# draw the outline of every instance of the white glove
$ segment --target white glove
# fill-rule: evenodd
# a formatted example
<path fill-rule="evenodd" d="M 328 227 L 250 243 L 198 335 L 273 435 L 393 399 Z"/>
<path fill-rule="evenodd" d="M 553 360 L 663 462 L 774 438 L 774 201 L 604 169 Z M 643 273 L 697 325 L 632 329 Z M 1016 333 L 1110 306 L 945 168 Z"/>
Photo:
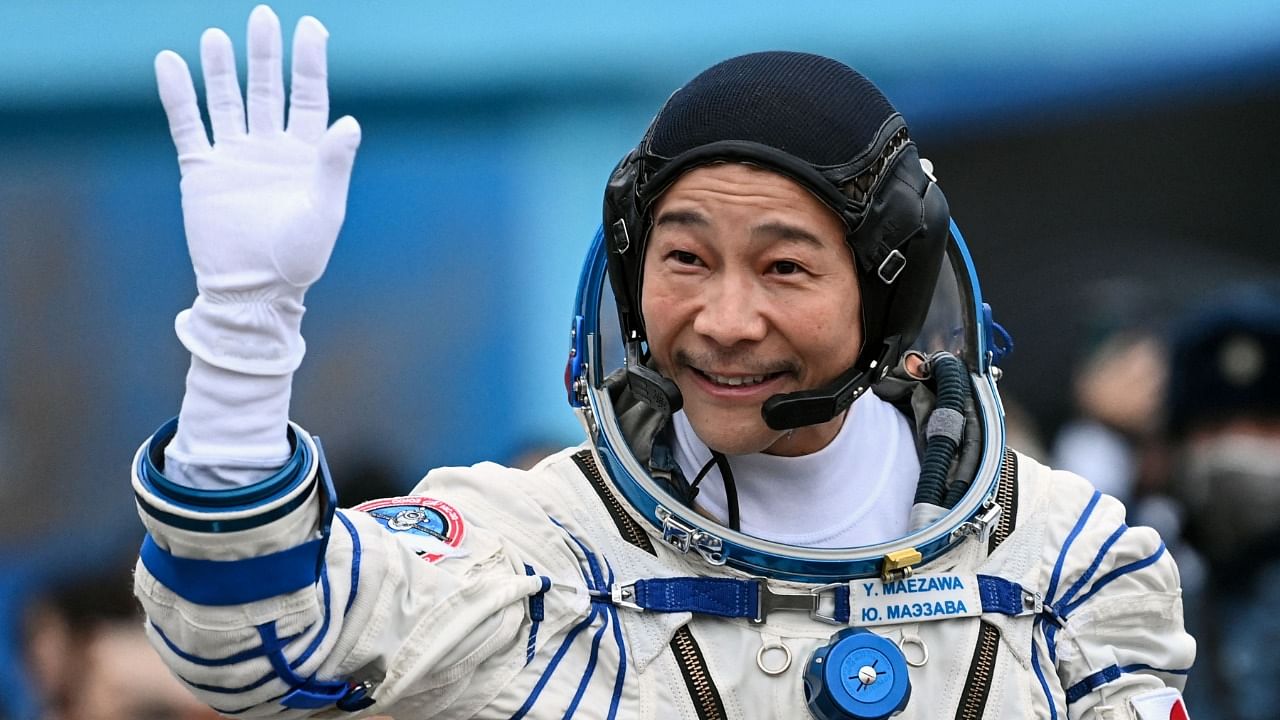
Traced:
<path fill-rule="evenodd" d="M 209 28 L 201 38 L 201 56 L 214 144 L 208 144 L 191 77 L 183 58 L 171 51 L 160 52 L 155 62 L 159 92 L 178 152 L 185 230 L 200 293 L 191 309 L 180 314 L 175 324 L 180 339 L 193 354 L 212 365 L 241 373 L 276 375 L 296 370 L 306 349 L 300 333 L 303 294 L 323 273 L 344 217 L 349 180 L 361 129 L 353 117 L 343 117 L 326 130 L 329 110 L 325 48 L 328 33 L 318 20 L 306 16 L 299 21 L 294 36 L 291 106 L 287 131 L 284 124 L 281 36 L 278 17 L 264 5 L 251 12 L 248 29 L 247 125 L 230 38 L 220 29 Z"/>
<path fill-rule="evenodd" d="M 290 452 L 286 432 L 292 375 L 306 351 L 300 330 L 304 293 L 324 272 L 343 219 L 352 166 L 361 131 L 354 118 L 344 117 L 329 127 L 325 27 L 313 17 L 302 17 L 294 34 L 291 107 L 285 130 L 280 21 L 267 6 L 257 6 L 249 17 L 247 120 L 230 39 L 221 29 L 211 28 L 201 37 L 201 57 L 214 143 L 208 141 L 187 64 L 173 51 L 163 51 L 154 60 L 159 91 L 178 153 L 185 229 L 199 293 L 192 308 L 179 314 L 174 325 L 180 339 L 193 356 L 176 437 L 166 448 L 166 475 L 185 485 L 213 489 L 253 483 L 279 468 Z"/>

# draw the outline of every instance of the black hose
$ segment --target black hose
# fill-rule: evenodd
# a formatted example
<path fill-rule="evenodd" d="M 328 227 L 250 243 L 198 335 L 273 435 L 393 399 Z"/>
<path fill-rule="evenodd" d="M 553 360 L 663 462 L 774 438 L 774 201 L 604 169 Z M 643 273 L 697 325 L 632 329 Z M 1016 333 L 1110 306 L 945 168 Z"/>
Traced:
<path fill-rule="evenodd" d="M 726 457 L 722 453 L 712 450 L 713 458 L 720 470 L 725 490 L 729 527 L 735 531 L 740 531 L 739 506 L 735 480 Z"/>
<path fill-rule="evenodd" d="M 915 495 L 915 503 L 925 503 L 946 507 L 945 500 L 946 480 L 957 451 L 964 422 L 964 398 L 967 387 L 965 367 L 961 361 L 953 355 L 939 352 L 930 359 L 931 370 L 935 380 L 936 402 L 928 421 L 926 446 L 921 465 L 921 472 Z"/>
<path fill-rule="evenodd" d="M 711 467 L 715 466 L 720 469 L 725 491 L 728 510 L 728 523 L 730 528 L 736 531 L 740 531 L 739 522 L 739 507 L 735 481 L 727 460 L 726 456 L 719 452 L 712 450 L 712 456 L 700 470 L 688 489 L 690 490 L 689 501 L 692 502 L 699 492 L 701 482 L 708 474 Z"/>
<path fill-rule="evenodd" d="M 700 470 L 695 478 L 688 488 L 690 493 L 689 500 L 692 501 L 698 494 L 700 484 L 707 475 L 710 469 L 718 463 L 717 462 L 714 454 L 704 465 Z"/>

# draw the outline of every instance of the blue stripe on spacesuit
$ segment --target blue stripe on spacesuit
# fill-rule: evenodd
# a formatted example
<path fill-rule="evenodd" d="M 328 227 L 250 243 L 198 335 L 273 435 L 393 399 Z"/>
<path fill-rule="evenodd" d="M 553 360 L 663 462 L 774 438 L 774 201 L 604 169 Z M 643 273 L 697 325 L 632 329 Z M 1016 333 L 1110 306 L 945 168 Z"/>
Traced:
<path fill-rule="evenodd" d="M 335 514 L 351 536 L 352 546 L 351 578 L 348 598 L 344 608 L 344 617 L 350 610 L 358 593 L 362 548 L 359 536 L 352 523 L 339 512 Z"/>
<path fill-rule="evenodd" d="M 995 612 L 1012 616 L 1020 614 L 1024 609 L 1023 589 L 1019 584 L 995 576 L 977 575 L 980 599 L 983 612 Z"/>
<path fill-rule="evenodd" d="M 605 631 L 608 627 L 610 617 L 606 609 L 601 615 L 603 622 L 596 631 L 593 637 L 589 658 L 581 680 L 573 698 L 564 716 L 568 718 L 573 716 L 580 702 L 593 675 L 598 660 L 600 643 Z"/>
<path fill-rule="evenodd" d="M 144 538 L 139 554 L 143 565 L 165 587 L 184 599 L 197 604 L 211 606 L 241 605 L 294 592 L 314 585 L 323 560 L 324 546 L 327 538 L 318 539 L 281 551 L 256 557 L 229 561 L 221 561 L 178 557 L 161 548 L 148 532 Z"/>
<path fill-rule="evenodd" d="M 1102 563 L 1111 547 L 1128 529 L 1127 524 L 1121 523 L 1108 539 L 1103 543 L 1089 567 L 1063 595 L 1057 604 L 1065 608 L 1080 590 L 1093 576 Z"/>
<path fill-rule="evenodd" d="M 148 624 L 171 651 L 186 662 L 207 667 L 217 667 L 235 664 L 266 655 L 271 649 L 261 645 L 224 658 L 213 659 L 200 657 L 186 652 L 176 645 L 159 626 L 149 620 Z M 360 547 L 358 535 L 352 525 L 344 518 L 339 517 L 351 534 L 353 545 L 353 557 L 352 588 L 344 612 L 348 612 L 354 600 L 358 586 Z M 283 638 L 279 642 L 284 645 L 292 643 L 306 633 L 308 628 L 296 634 Z"/>
<path fill-rule="evenodd" d="M 264 647 L 271 647 L 272 651 L 266 656 L 276 675 L 292 689 L 280 703 L 292 708 L 314 709 L 330 705 L 340 697 L 340 693 L 335 695 L 334 690 L 346 691 L 346 683 L 317 681 L 313 674 L 310 678 L 304 678 L 293 672 L 294 666 L 290 664 L 283 654 L 283 643 L 276 637 L 275 622 L 258 625 L 258 631 Z"/>
<path fill-rule="evenodd" d="M 176 528 L 195 532 L 226 533 L 255 528 L 269 523 L 289 515 L 310 499 L 311 492 L 302 492 L 288 502 L 272 510 L 250 516 L 228 519 L 210 520 L 196 519 L 177 515 L 160 510 L 150 505 L 144 497 L 135 492 L 135 498 L 140 508 L 149 515 L 164 524 Z"/>
<path fill-rule="evenodd" d="M 1083 512 L 1061 547 L 1060 553 L 1055 563 L 1045 600 L 1052 603 L 1054 600 L 1063 565 L 1070 548 L 1074 540 L 1083 529 L 1101 496 L 1101 492 L 1095 490 Z"/>
<path fill-rule="evenodd" d="M 1104 560 L 1111 547 L 1129 528 L 1126 524 L 1122 523 L 1100 547 L 1090 565 L 1054 605 L 1059 606 L 1059 616 L 1065 618 L 1067 610 L 1066 606 L 1093 576 Z M 1048 643 L 1050 659 L 1056 663 L 1056 637 L 1057 627 L 1050 625 L 1045 626 L 1045 635 Z"/>
<path fill-rule="evenodd" d="M 620 629 L 620 621 L 615 605 L 607 604 L 605 610 L 608 619 L 612 620 L 613 626 L 613 635 L 619 651 L 619 665 L 611 701 L 609 713 L 607 717 L 611 720 L 616 717 L 625 678 L 626 660 L 625 644 Z M 608 572 L 608 583 L 611 588 L 617 580 L 610 562 L 605 558 L 606 568 Z"/>
<path fill-rule="evenodd" d="M 1088 503 L 1065 540 L 1061 548 L 1052 573 L 1049 586 L 1045 596 L 1045 604 L 1051 608 L 1055 608 L 1055 597 L 1063 566 L 1068 553 L 1073 542 L 1083 529 L 1101 497 L 1101 492 L 1095 489 Z M 1056 626 L 1046 625 L 1044 631 L 1050 661 L 1056 664 L 1056 644 L 1054 639 L 1056 634 Z M 1044 618 L 1037 618 L 1037 624 L 1044 624 Z M 1060 609 L 1056 612 L 1060 618 L 1063 614 Z"/>
<path fill-rule="evenodd" d="M 210 659 L 189 654 L 178 647 L 163 631 L 159 626 L 148 620 L 149 627 L 154 630 L 170 651 L 185 661 L 198 665 L 208 667 L 217 667 L 231 665 L 264 656 L 270 650 L 260 645 L 224 658 Z M 293 642 L 305 634 L 306 628 L 302 632 L 283 638 L 281 642 L 287 644 Z"/>
<path fill-rule="evenodd" d="M 550 588 L 550 578 L 543 576 L 539 576 L 542 584 L 539 592 L 529 597 L 529 614 L 531 623 L 526 650 L 526 666 L 532 661 L 536 651 L 536 643 L 539 626 L 545 615 L 544 593 Z M 525 562 L 524 566 L 527 576 L 535 576 L 536 572 L 532 566 Z"/>
<path fill-rule="evenodd" d="M 1119 678 L 1124 674 L 1129 674 L 1141 672 L 1153 672 L 1180 675 L 1185 675 L 1189 674 L 1189 669 L 1165 669 L 1155 668 L 1149 665 L 1138 663 L 1121 667 L 1114 664 L 1092 674 L 1074 685 L 1065 692 L 1068 704 L 1074 703 L 1100 687 Z"/>
<path fill-rule="evenodd" d="M 616 607 L 609 605 L 606 610 L 613 621 L 613 635 L 619 651 L 619 665 L 615 680 L 614 688 L 607 718 L 613 720 L 616 716 L 620 703 L 622 691 L 624 686 L 627 662 L 624 639 L 621 632 L 620 623 Z"/>
<path fill-rule="evenodd" d="M 1165 546 L 1163 541 L 1156 550 L 1149 556 L 1112 570 L 1103 576 L 1082 596 L 1068 603 L 1064 603 L 1058 610 L 1060 618 L 1065 621 L 1071 614 L 1101 589 L 1114 580 L 1127 574 L 1144 568 L 1156 562 L 1165 552 Z M 1056 663 L 1056 626 L 1048 625 L 1045 630 L 1046 639 L 1049 643 L 1051 659 Z"/>
<path fill-rule="evenodd" d="M 1166 549 L 1163 543 L 1149 556 L 1114 569 L 1099 578 L 1083 595 L 1076 597 L 1098 570 L 1111 548 L 1129 528 L 1122 522 L 1099 548 L 1091 564 L 1058 599 L 1055 595 L 1065 558 L 1073 541 L 1083 528 L 1101 496 L 1100 491 L 1095 490 L 1088 504 L 1064 543 L 1054 568 L 1046 598 L 1046 607 L 1055 608 L 1059 618 L 1064 621 L 1076 610 L 1109 583 L 1127 574 L 1144 568 L 1156 562 Z M 1114 665 L 1089 675 L 1066 690 L 1068 704 L 1073 703 L 1107 682 L 1111 682 L 1127 671 Z M 1037 619 L 1037 625 L 1042 625 L 1050 662 L 1057 664 L 1056 634 L 1059 627 L 1045 622 L 1043 617 Z M 1052 707 L 1051 695 L 1037 664 L 1036 671 Z M 1145 666 L 1125 666 L 1140 672 Z M 1033 644 L 1033 657 L 1037 655 L 1037 647 Z M 1050 711 L 1056 718 L 1056 711 Z"/>
<path fill-rule="evenodd" d="M 1103 685 L 1118 679 L 1121 675 L 1121 669 L 1115 664 L 1089 675 L 1066 690 L 1066 702 L 1071 705 Z"/>
<path fill-rule="evenodd" d="M 277 678 L 277 674 L 273 671 L 246 685 L 233 688 L 192 682 L 184 677 L 178 676 L 191 687 L 204 691 L 219 694 L 240 694 L 254 690 Z M 263 650 L 262 654 L 269 657 L 277 648 L 260 645 L 259 647 Z"/>
<path fill-rule="evenodd" d="M 1057 720 L 1057 715 L 1055 702 L 1041 667 L 1038 655 L 1038 648 L 1032 639 L 1032 667 L 1045 695 L 1049 710 L 1051 720 Z"/>
<path fill-rule="evenodd" d="M 551 659 L 547 667 L 543 672 L 531 693 L 518 711 L 512 716 L 511 720 L 518 720 L 526 715 L 530 710 L 553 673 L 573 642 L 580 633 L 592 624 L 601 611 L 599 603 L 592 603 L 591 611 L 587 618 L 572 628 Z"/>
<path fill-rule="evenodd" d="M 1161 542 L 1158 548 L 1149 556 L 1115 569 L 1100 578 L 1084 595 L 1062 608 L 1062 613 L 1065 617 L 1088 600 L 1101 589 L 1111 582 L 1127 574 L 1144 568 L 1156 562 L 1164 553 L 1166 549 L 1165 543 Z"/>
<path fill-rule="evenodd" d="M 1125 673 L 1150 672 L 1178 675 L 1189 675 L 1190 668 L 1174 669 L 1157 668 L 1147 664 L 1140 663 L 1136 663 L 1120 667 L 1120 672 Z"/>
<path fill-rule="evenodd" d="M 322 568 L 321 581 L 324 612 L 321 627 L 306 650 L 297 658 L 287 665 L 291 670 L 305 663 L 315 652 L 327 634 L 330 621 L 330 590 L 326 570 Z M 234 694 L 247 692 L 257 688 L 278 677 L 277 672 L 272 672 L 247 685 L 234 688 L 194 683 L 184 677 L 180 678 L 193 687 L 209 692 L 221 694 Z M 265 642 L 259 648 L 264 656 L 280 648 L 268 646 Z M 294 635 L 284 639 L 276 639 L 275 643 L 281 647 L 299 636 Z M 258 626 L 261 635 L 263 625 Z M 274 622 L 268 624 L 274 626 Z"/>
<path fill-rule="evenodd" d="M 530 694 L 511 719 L 516 720 L 527 715 L 573 643 L 581 633 L 599 618 L 603 622 L 593 635 L 590 655 L 574 697 L 564 716 L 571 717 L 578 707 L 592 677 L 599 657 L 599 646 L 612 620 L 614 638 L 619 650 L 619 670 L 616 676 L 608 718 L 615 718 L 620 701 L 626 665 L 625 646 L 616 609 L 602 596 L 594 594 L 591 601 L 591 610 L 586 618 L 571 629 L 542 673 Z M 553 517 L 548 517 L 581 551 L 587 560 L 588 570 L 582 574 L 589 591 L 600 593 L 607 590 L 613 582 L 615 577 L 611 564 L 604 560 L 604 566 L 607 571 L 607 580 L 597 556 L 585 544 Z M 543 577 L 543 593 L 550 586 L 549 578 Z M 533 574 L 533 568 L 526 564 L 526 574 Z M 535 628 L 531 629 L 530 649 L 533 643 Z M 533 658 L 531 649 L 525 665 Z"/>
<path fill-rule="evenodd" d="M 598 591 L 607 590 L 608 587 L 599 566 L 595 555 L 583 542 L 570 532 L 554 517 L 548 518 L 558 527 L 573 541 L 586 557 L 590 571 L 590 577 L 583 575 L 589 590 Z"/>

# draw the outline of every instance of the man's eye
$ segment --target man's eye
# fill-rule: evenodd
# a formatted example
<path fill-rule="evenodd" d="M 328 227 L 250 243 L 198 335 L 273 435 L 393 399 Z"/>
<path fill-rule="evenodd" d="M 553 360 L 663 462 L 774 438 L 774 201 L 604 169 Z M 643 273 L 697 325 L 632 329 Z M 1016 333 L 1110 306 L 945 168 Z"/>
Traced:
<path fill-rule="evenodd" d="M 699 264 L 699 258 L 694 254 L 688 251 L 676 250 L 671 253 L 671 257 L 677 262 L 683 264 L 694 265 Z"/>
<path fill-rule="evenodd" d="M 800 272 L 801 268 L 795 261 L 777 261 L 773 265 L 773 270 L 775 273 L 785 275 Z"/>

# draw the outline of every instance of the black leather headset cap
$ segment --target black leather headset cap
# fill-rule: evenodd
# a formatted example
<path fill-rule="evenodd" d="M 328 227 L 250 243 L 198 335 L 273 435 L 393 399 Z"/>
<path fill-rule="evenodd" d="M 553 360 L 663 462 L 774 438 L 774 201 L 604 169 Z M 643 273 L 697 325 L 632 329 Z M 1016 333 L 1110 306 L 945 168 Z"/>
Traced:
<path fill-rule="evenodd" d="M 640 310 L 643 260 L 655 200 L 682 174 L 699 166 L 722 162 L 743 162 L 778 172 L 803 185 L 842 219 L 855 260 L 862 302 L 863 345 L 855 365 L 825 387 L 771 397 L 762 409 L 766 422 L 777 430 L 824 422 L 840 413 L 899 360 L 921 329 L 935 285 L 948 234 L 949 210 L 941 191 L 923 169 L 904 119 L 870 80 L 841 62 L 812 54 L 774 51 L 737 56 L 709 68 L 673 94 L 655 117 L 640 144 L 623 158 L 611 175 L 605 192 L 604 224 L 609 250 L 609 274 L 628 351 L 630 383 L 640 396 L 669 413 L 679 408 L 680 397 L 675 385 L 643 365 L 640 348 L 646 337 Z"/>

